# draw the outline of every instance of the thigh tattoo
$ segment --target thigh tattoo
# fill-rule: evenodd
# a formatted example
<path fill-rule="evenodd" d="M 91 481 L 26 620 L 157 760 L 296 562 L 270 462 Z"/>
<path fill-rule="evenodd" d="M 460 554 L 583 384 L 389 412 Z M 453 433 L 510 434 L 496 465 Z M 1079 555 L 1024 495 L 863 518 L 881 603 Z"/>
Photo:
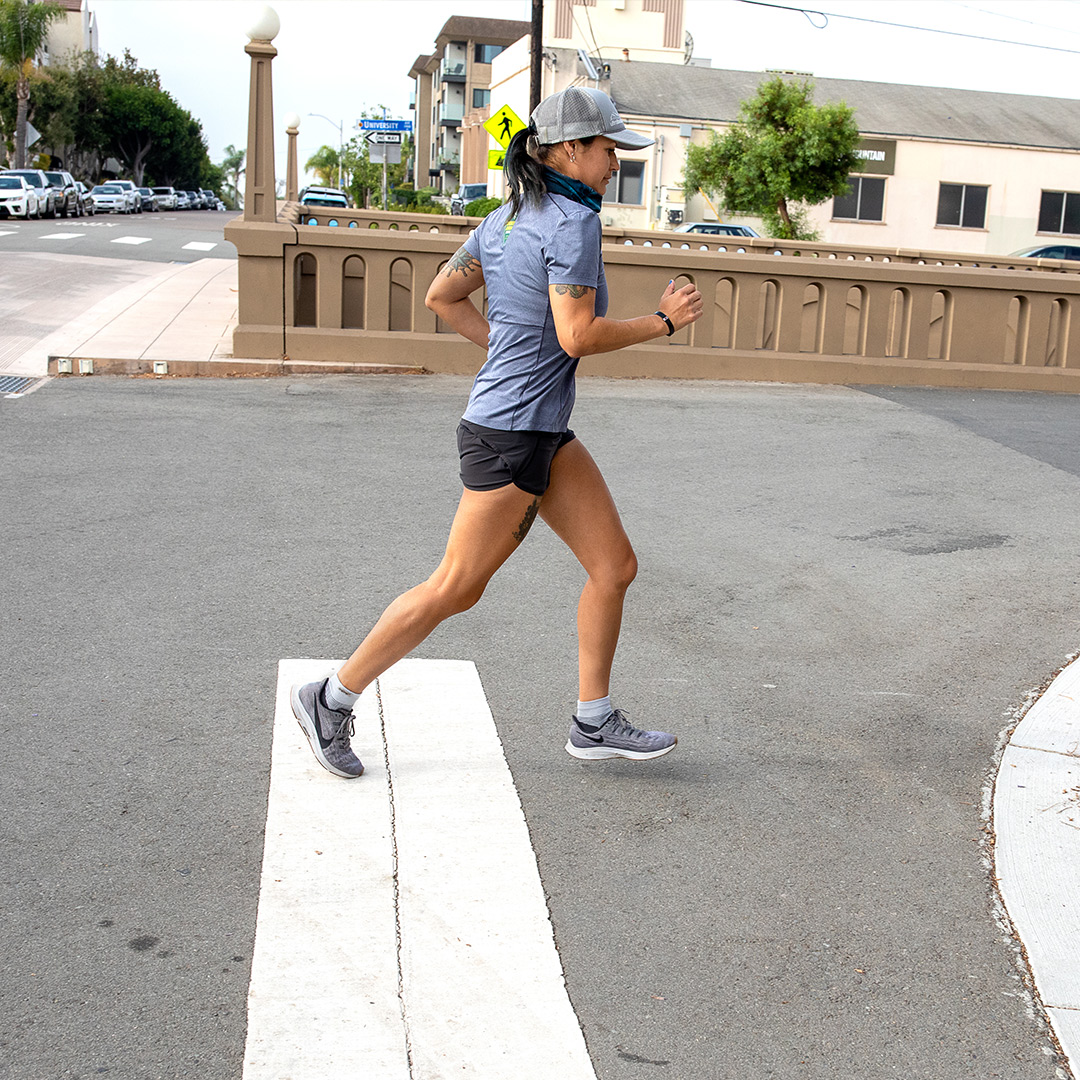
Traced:
<path fill-rule="evenodd" d="M 513 533 L 514 537 L 519 543 L 524 540 L 530 529 L 537 515 L 540 503 L 539 498 L 534 498 L 533 502 L 529 505 L 521 522 L 517 528 Z"/>

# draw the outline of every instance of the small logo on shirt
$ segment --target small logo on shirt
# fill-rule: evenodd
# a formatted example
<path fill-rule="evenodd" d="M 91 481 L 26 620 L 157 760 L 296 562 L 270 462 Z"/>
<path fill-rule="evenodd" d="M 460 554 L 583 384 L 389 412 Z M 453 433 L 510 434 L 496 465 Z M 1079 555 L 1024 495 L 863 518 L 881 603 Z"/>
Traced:
<path fill-rule="evenodd" d="M 516 219 L 510 218 L 505 223 L 502 234 L 502 246 L 505 247 L 511 231 L 516 223 Z"/>

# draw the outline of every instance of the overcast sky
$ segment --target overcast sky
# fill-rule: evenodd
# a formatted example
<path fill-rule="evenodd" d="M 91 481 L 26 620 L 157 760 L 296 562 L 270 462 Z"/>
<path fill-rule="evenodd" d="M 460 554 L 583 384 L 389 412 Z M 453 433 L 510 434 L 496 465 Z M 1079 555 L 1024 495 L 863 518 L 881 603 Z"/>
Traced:
<path fill-rule="evenodd" d="M 736 0 L 686 0 L 686 28 L 694 39 L 694 55 L 711 59 L 713 68 L 800 70 L 819 76 L 1080 98 L 1080 0 L 821 0 L 811 16 L 794 9 L 794 0 L 765 5 Z M 323 144 L 334 145 L 366 107 L 387 106 L 389 116 L 411 119 L 409 70 L 416 56 L 433 51 L 434 39 L 447 19 L 456 14 L 529 20 L 530 0 L 278 0 L 272 5 L 282 19 L 273 69 L 278 177 L 284 177 L 284 114 L 293 110 L 302 117 L 298 156 L 301 164 Z M 247 0 L 88 0 L 98 19 L 101 52 L 120 56 L 128 48 L 142 66 L 158 70 L 164 88 L 203 124 L 212 161 L 220 162 L 227 144 L 245 148 L 249 67 L 245 31 L 264 6 Z M 930 29 L 1004 40 L 1003 44 L 937 32 Z M 902 29 L 885 21 L 929 29 Z"/>

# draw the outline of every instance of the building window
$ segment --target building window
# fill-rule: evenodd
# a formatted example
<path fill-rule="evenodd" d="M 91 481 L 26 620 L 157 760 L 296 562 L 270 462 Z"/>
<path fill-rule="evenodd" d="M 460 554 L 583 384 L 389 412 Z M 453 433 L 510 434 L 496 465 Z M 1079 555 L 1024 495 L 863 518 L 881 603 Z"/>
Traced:
<path fill-rule="evenodd" d="M 869 177 L 849 176 L 847 180 L 852 189 L 849 194 L 834 198 L 833 211 L 833 219 L 850 219 L 860 221 L 883 221 L 883 209 L 885 186 L 885 177 Z"/>
<path fill-rule="evenodd" d="M 472 96 L 472 108 L 481 108 L 489 105 L 491 93 L 489 89 L 473 89 Z"/>
<path fill-rule="evenodd" d="M 1044 191 L 1042 195 L 1038 223 L 1038 232 L 1080 235 L 1080 193 Z"/>
<path fill-rule="evenodd" d="M 475 62 L 480 63 L 490 64 L 495 56 L 496 56 L 504 50 L 505 46 L 499 45 L 482 44 L 478 43 L 475 45 L 474 58 Z"/>
<path fill-rule="evenodd" d="M 620 161 L 619 170 L 612 176 L 604 198 L 604 202 L 643 205 L 643 191 L 644 161 Z"/>
<path fill-rule="evenodd" d="M 988 186 L 941 183 L 939 189 L 939 195 L 936 224 L 940 226 L 950 226 L 977 229 L 985 229 L 985 222 Z"/>

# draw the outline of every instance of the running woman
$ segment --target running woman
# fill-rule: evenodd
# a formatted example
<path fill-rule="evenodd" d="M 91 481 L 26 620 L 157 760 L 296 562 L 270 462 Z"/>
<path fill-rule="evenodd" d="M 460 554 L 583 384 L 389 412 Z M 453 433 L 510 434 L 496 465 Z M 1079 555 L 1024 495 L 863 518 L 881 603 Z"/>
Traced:
<path fill-rule="evenodd" d="M 598 213 L 607 186 L 619 166 L 616 150 L 640 150 L 654 141 L 627 129 L 610 98 L 596 89 L 572 86 L 542 101 L 508 147 L 504 166 L 510 200 L 487 216 L 436 277 L 425 304 L 458 333 L 485 349 L 488 357 L 475 379 L 457 434 L 463 490 L 442 561 L 431 576 L 393 601 L 349 659 L 330 678 L 292 688 L 291 705 L 318 761 L 341 777 L 358 777 L 364 768 L 352 749 L 353 707 L 360 694 L 382 673 L 417 646 L 444 620 L 477 604 L 494 573 L 522 543 L 537 515 L 567 544 L 588 575 L 578 604 L 579 696 L 565 748 L 576 759 L 655 758 L 672 751 L 678 739 L 670 733 L 638 730 L 610 700 L 610 675 L 620 631 L 625 593 L 636 575 L 637 560 L 599 467 L 568 425 L 575 398 L 575 373 L 580 357 L 607 352 L 675 333 L 701 316 L 703 300 L 695 285 L 666 285 L 656 311 L 628 320 L 610 320 Z M 488 317 L 476 307 L 471 294 L 487 285 Z"/>

